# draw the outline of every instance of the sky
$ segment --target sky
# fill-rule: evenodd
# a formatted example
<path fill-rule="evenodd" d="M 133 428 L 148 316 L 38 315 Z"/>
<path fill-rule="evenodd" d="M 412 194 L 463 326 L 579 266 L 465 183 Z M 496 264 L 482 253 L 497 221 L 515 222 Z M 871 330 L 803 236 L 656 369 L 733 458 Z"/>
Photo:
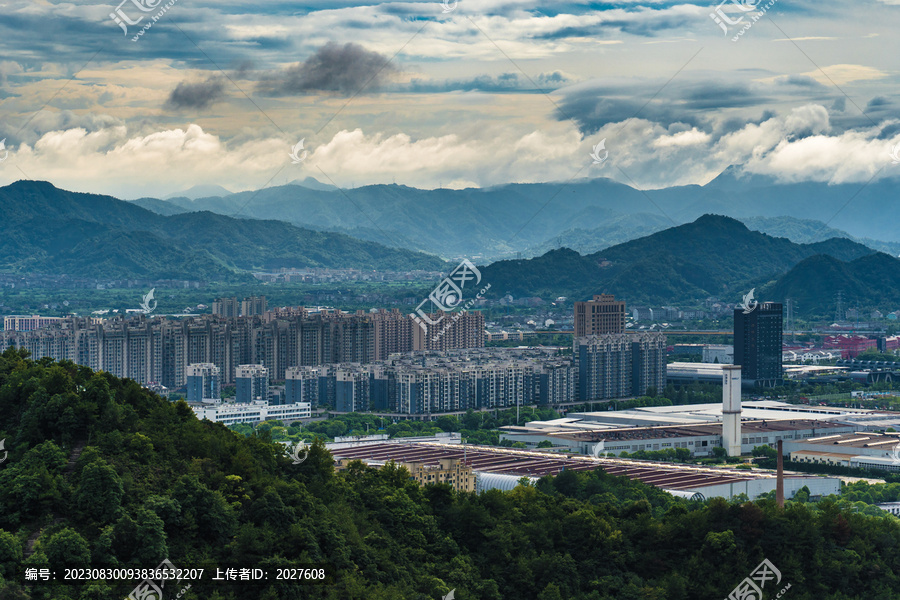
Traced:
<path fill-rule="evenodd" d="M 114 195 L 121 198 L 164 197 L 197 185 L 220 185 L 231 191 L 258 189 L 310 177 L 345 188 L 390 182 L 423 188 L 457 188 L 606 177 L 642 189 L 707 183 L 730 165 L 785 181 L 865 182 L 900 175 L 900 72 L 900 0 L 831 1 L 729 0 L 719 4 L 641 0 L 619 2 L 499 0 L 364 2 L 355 1 L 133 0 L 107 3 L 18 0 L 3 2 L 0 23 L 0 186 L 22 179 L 45 180 L 65 189 Z"/>

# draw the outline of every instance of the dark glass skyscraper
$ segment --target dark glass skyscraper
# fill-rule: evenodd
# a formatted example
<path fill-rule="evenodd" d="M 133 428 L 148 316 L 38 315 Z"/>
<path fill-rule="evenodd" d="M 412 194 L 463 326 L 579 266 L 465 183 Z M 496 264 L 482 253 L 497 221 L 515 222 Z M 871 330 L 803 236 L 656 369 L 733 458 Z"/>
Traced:
<path fill-rule="evenodd" d="M 782 381 L 782 351 L 783 307 L 781 303 L 767 302 L 757 304 L 752 311 L 746 312 L 740 307 L 734 310 L 734 364 L 741 365 L 743 380 L 761 386 L 776 386 Z"/>

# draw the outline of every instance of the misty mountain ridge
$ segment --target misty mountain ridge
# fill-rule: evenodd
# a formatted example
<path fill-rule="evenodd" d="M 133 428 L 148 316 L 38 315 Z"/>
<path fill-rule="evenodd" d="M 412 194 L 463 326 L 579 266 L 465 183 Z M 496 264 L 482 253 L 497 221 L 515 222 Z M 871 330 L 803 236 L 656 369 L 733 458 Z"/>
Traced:
<path fill-rule="evenodd" d="M 482 188 L 425 190 L 399 185 L 372 185 L 340 191 L 311 177 L 285 185 L 228 195 L 193 199 L 179 198 L 163 201 L 189 211 L 205 210 L 229 216 L 240 210 L 240 217 L 284 220 L 303 228 L 342 232 L 367 240 L 452 258 L 466 256 L 483 262 L 516 255 L 535 256 L 562 246 L 592 252 L 678 224 L 690 222 L 705 214 L 721 214 L 748 221 L 752 227 L 803 243 L 838 237 L 857 239 L 878 250 L 900 254 L 900 232 L 890 222 L 900 217 L 900 204 L 885 201 L 896 197 L 897 179 L 885 179 L 868 184 L 780 183 L 773 177 L 746 173 L 739 167 L 730 167 L 709 183 L 642 191 L 606 178 L 545 183 L 505 184 Z M 141 205 L 152 210 L 164 210 L 162 206 L 140 200 Z M 872 219 L 874 213 L 884 218 Z"/>
<path fill-rule="evenodd" d="M 422 269 L 439 271 L 445 267 L 444 262 L 432 256 L 401 249 L 396 249 L 338 234 L 299 228 L 282 221 L 234 218 L 210 212 L 186 212 L 164 216 L 146 209 L 137 204 L 106 196 L 65 191 L 46 182 L 19 181 L 0 189 L 0 271 L 16 273 L 68 274 L 74 277 L 106 278 L 181 279 L 216 281 L 251 281 L 250 271 L 277 269 L 283 267 L 312 267 L 396 270 Z"/>

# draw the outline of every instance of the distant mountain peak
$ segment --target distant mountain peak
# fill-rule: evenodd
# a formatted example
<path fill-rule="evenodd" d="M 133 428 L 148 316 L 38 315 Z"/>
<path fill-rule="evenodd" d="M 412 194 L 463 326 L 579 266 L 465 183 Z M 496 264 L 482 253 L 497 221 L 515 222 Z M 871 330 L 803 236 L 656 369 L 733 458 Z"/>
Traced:
<path fill-rule="evenodd" d="M 222 186 L 213 184 L 198 184 L 180 192 L 178 192 L 165 196 L 164 199 L 180 197 L 185 197 L 194 200 L 207 197 L 222 197 L 234 193 Z"/>
<path fill-rule="evenodd" d="M 59 190 L 53 184 L 47 181 L 39 180 L 34 180 L 20 179 L 4 187 L 8 189 L 16 190 L 24 188 L 51 190 Z"/>
<path fill-rule="evenodd" d="M 318 191 L 333 191 L 337 189 L 335 186 L 323 183 L 311 176 L 308 176 L 301 180 L 294 180 L 289 183 L 289 185 L 295 185 Z"/>
<path fill-rule="evenodd" d="M 703 187 L 708 188 L 727 190 L 740 189 L 745 189 L 751 187 L 767 186 L 777 184 L 777 179 L 771 176 L 752 173 L 745 171 L 744 167 L 739 165 L 731 165 L 724 170 L 717 176 Z"/>

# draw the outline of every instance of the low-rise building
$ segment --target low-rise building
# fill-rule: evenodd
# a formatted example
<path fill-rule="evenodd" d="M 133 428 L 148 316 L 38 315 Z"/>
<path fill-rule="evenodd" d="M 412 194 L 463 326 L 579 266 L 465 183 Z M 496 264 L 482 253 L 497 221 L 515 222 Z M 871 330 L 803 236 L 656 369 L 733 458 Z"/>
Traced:
<path fill-rule="evenodd" d="M 412 476 L 420 485 L 445 483 L 451 485 L 456 491 L 465 492 L 475 492 L 476 478 L 472 468 L 455 459 L 441 459 L 437 465 L 419 461 L 400 463 L 409 470 Z"/>
<path fill-rule="evenodd" d="M 733 345 L 704 345 L 702 351 L 702 363 L 734 364 L 734 349 Z"/>
<path fill-rule="evenodd" d="M 200 405 L 192 404 L 192 408 L 199 419 L 204 419 L 229 425 L 240 423 L 252 424 L 268 420 L 279 420 L 286 423 L 311 417 L 310 405 L 306 403 L 271 405 L 266 402 L 256 401 L 249 403 L 221 403 L 210 405 Z"/>

